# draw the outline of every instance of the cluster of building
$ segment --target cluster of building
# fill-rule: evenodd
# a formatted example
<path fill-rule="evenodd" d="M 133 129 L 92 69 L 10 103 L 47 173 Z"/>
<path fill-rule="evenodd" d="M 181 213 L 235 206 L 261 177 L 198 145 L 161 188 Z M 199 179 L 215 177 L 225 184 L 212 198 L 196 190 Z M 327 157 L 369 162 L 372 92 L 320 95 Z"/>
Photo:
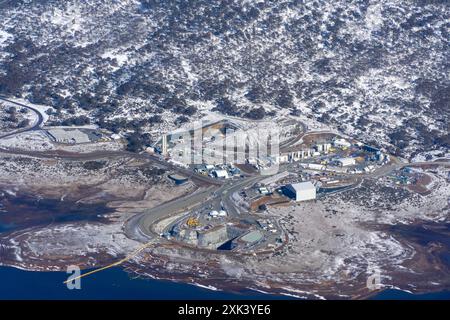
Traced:
<path fill-rule="evenodd" d="M 264 233 L 265 230 L 274 234 L 280 232 L 272 225 L 271 229 L 258 230 L 256 227 L 249 227 L 237 221 L 225 223 L 209 223 L 203 226 L 196 218 L 190 217 L 186 222 L 182 222 L 173 226 L 167 237 L 174 237 L 179 241 L 202 248 L 214 250 L 246 250 L 262 242 L 267 238 Z M 215 212 L 211 211 L 212 216 L 217 217 L 224 214 L 219 211 Z"/>
<path fill-rule="evenodd" d="M 421 170 L 419 170 L 409 167 L 405 167 L 400 170 L 396 171 L 390 175 L 389 176 L 389 177 L 395 184 L 400 185 L 407 185 L 416 184 L 418 180 L 419 175 L 422 173 Z"/>
<path fill-rule="evenodd" d="M 313 147 L 300 146 L 300 150 L 293 150 L 280 154 L 277 158 L 278 163 L 288 163 L 297 162 L 305 169 L 320 171 L 330 171 L 340 173 L 360 174 L 373 172 L 377 165 L 384 165 L 390 161 L 389 155 L 385 154 L 379 149 L 357 142 L 353 143 L 343 138 L 335 138 L 332 140 L 314 144 Z"/>
<path fill-rule="evenodd" d="M 330 153 L 335 151 L 335 148 L 339 148 L 345 150 L 351 147 L 351 143 L 345 139 L 341 138 L 337 138 L 330 142 L 328 141 L 316 143 L 311 147 L 302 146 L 297 150 L 293 150 L 286 152 L 279 154 L 281 155 L 276 156 L 275 161 L 278 163 L 296 162 L 301 160 L 319 156 Z"/>
<path fill-rule="evenodd" d="M 227 217 L 228 214 L 227 213 L 225 210 L 214 210 L 209 213 L 209 216 L 213 218 L 222 217 Z"/>
<path fill-rule="evenodd" d="M 240 176 L 241 172 L 240 169 L 231 164 L 226 164 L 228 165 L 222 164 L 217 165 L 207 164 L 202 164 L 200 165 L 196 165 L 194 168 L 194 172 L 204 175 L 208 175 L 208 176 L 219 179 L 229 179 L 235 176 Z"/>

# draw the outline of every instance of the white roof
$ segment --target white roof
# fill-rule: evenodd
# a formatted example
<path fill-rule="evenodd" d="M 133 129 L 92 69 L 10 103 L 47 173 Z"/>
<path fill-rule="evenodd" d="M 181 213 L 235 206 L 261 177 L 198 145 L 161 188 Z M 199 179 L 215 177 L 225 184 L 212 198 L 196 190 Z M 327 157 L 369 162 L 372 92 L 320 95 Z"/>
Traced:
<path fill-rule="evenodd" d="M 346 157 L 342 158 L 338 158 L 337 161 L 344 162 L 353 162 L 356 160 L 353 158 L 349 157 Z"/>
<path fill-rule="evenodd" d="M 303 182 L 292 184 L 291 185 L 292 188 L 297 192 L 312 190 L 316 190 L 316 187 L 309 181 L 305 182 Z"/>
<path fill-rule="evenodd" d="M 228 172 L 225 170 L 216 170 L 214 171 L 217 176 L 220 177 L 226 177 L 228 176 Z"/>

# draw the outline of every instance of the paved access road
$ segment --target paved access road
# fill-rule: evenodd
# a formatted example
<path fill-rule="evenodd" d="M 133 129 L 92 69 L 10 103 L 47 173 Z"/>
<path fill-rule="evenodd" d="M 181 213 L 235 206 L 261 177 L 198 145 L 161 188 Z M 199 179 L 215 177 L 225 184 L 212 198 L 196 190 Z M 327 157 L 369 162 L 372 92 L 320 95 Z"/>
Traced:
<path fill-rule="evenodd" d="M 0 135 L 0 139 L 10 137 L 15 135 L 21 133 L 34 130 L 38 130 L 41 129 L 42 123 L 43 125 L 44 118 L 40 111 L 34 108 L 27 105 L 10 100 L 5 97 L 0 95 L 0 101 L 9 102 L 7 103 L 13 104 L 17 106 L 29 109 L 36 113 L 38 117 L 38 120 L 33 125 L 33 126 L 16 130 L 12 132 L 6 134 Z"/>
<path fill-rule="evenodd" d="M 154 208 L 148 209 L 143 213 L 129 220 L 125 228 L 125 232 L 132 238 L 137 238 L 141 236 L 148 238 L 159 236 L 154 233 L 151 228 L 157 221 L 177 214 L 183 211 L 193 211 L 216 204 L 222 203 L 230 215 L 235 216 L 240 216 L 239 210 L 235 205 L 231 198 L 233 193 L 257 181 L 265 178 L 265 176 L 254 176 L 246 179 L 230 181 L 224 183 L 220 186 L 212 186 L 205 189 L 201 189 L 196 192 L 181 198 L 170 201 Z"/>

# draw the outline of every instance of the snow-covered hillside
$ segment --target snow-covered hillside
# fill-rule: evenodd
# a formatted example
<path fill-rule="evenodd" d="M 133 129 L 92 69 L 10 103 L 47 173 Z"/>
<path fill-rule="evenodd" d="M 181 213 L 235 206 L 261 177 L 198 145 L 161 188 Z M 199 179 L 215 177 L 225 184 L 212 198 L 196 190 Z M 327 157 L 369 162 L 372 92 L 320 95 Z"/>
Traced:
<path fill-rule="evenodd" d="M 176 126 L 210 109 L 229 114 L 258 119 L 271 116 L 280 109 L 291 109 L 293 114 L 301 113 L 337 127 L 345 133 L 359 136 L 363 140 L 387 147 L 390 151 L 409 156 L 433 150 L 448 150 L 450 142 L 449 129 L 450 101 L 450 5 L 447 0 L 335 0 L 298 1 L 266 0 L 66 0 L 17 1 L 9 0 L 0 4 L 0 93 L 25 97 L 35 103 L 51 105 L 57 110 L 50 118 L 55 122 L 85 115 L 102 126 L 119 131 L 147 131 Z"/>

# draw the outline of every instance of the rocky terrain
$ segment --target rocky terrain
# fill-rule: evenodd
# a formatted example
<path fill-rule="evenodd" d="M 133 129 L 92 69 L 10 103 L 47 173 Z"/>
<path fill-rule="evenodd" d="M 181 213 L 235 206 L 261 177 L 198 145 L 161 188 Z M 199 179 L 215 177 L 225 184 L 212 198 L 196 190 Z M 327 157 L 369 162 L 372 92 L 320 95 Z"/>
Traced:
<path fill-rule="evenodd" d="M 380 272 L 382 285 L 419 292 L 449 288 L 449 183 L 448 166 L 450 138 L 450 4 L 445 0 L 388 0 L 384 1 L 266 0 L 67 0 L 5 0 L 0 3 L 0 95 L 41 106 L 46 126 L 95 125 L 127 138 L 129 151 L 139 151 L 165 132 L 206 116 L 212 118 L 220 114 L 253 120 L 271 119 L 276 121 L 286 114 L 303 121 L 310 130 L 327 127 L 393 154 L 416 162 L 441 158 L 441 165 L 423 165 L 419 186 L 400 186 L 387 176 L 369 178 L 347 191 L 287 208 L 271 208 L 268 213 L 277 219 L 288 242 L 281 249 L 260 255 L 246 254 L 238 255 L 192 249 L 160 238 L 123 265 L 130 271 L 147 276 L 179 280 L 227 290 L 248 288 L 297 296 L 345 298 L 367 296 L 366 280 L 374 271 Z M 166 170 L 143 160 L 145 156 L 123 152 L 122 142 L 105 142 L 89 145 L 56 146 L 42 131 L 35 130 L 2 139 L 0 146 L 0 264 L 35 270 L 63 270 L 72 262 L 85 268 L 102 266 L 122 258 L 142 244 L 127 237 L 123 229 L 127 220 L 146 209 L 193 192 L 197 187 L 190 183 L 175 187 L 168 179 Z M 37 119 L 23 111 L 0 106 L 0 135 L 28 126 Z"/>
<path fill-rule="evenodd" d="M 330 1 L 319 0 L 263 1 L 232 0 L 228 1 L 140 0 L 2 1 L 0 11 L 3 18 L 0 22 L 0 93 L 11 96 L 21 96 L 33 102 L 54 107 L 50 119 L 55 124 L 88 123 L 93 122 L 117 132 L 150 132 L 175 127 L 202 113 L 215 111 L 252 119 L 273 117 L 282 110 L 304 115 L 338 127 L 344 133 L 359 136 L 362 140 L 386 147 L 394 153 L 408 157 L 441 157 L 448 153 L 449 139 L 450 81 L 449 77 L 450 27 L 450 5 L 446 0 Z"/>

